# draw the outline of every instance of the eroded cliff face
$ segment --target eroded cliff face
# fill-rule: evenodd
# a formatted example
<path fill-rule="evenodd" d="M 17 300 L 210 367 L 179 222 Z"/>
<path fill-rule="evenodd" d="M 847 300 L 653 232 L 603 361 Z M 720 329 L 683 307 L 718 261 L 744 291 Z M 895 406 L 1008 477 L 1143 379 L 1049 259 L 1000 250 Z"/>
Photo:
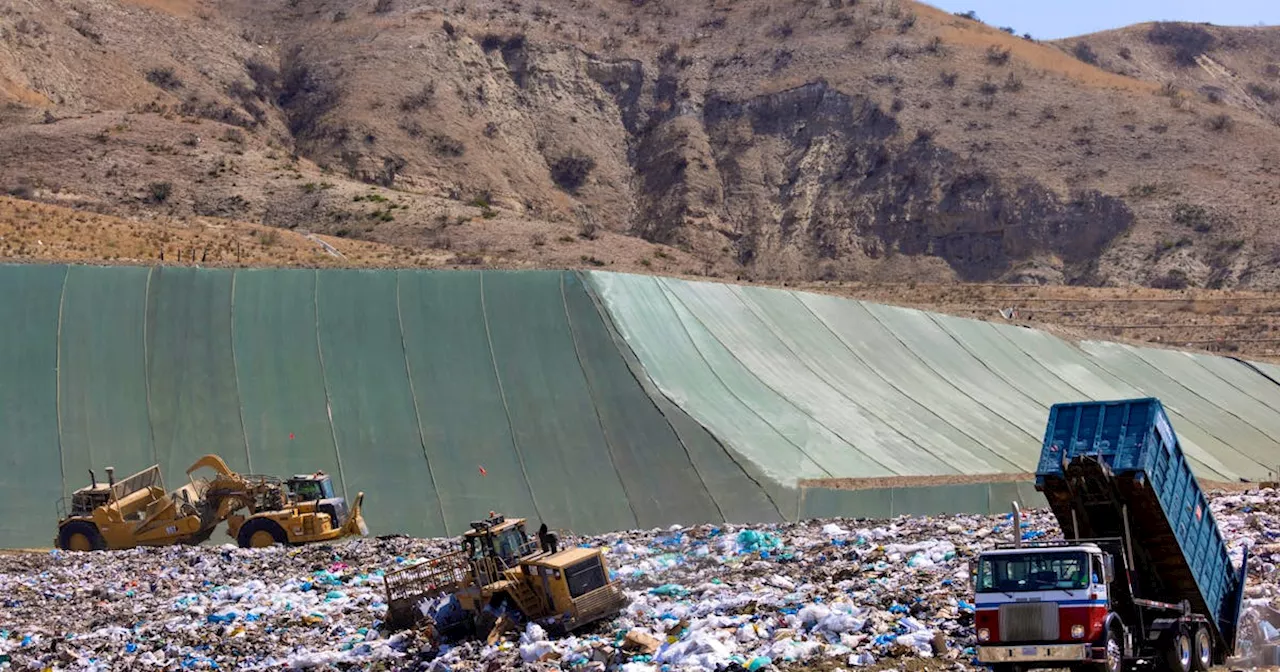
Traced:
<path fill-rule="evenodd" d="M 701 108 L 664 99 L 661 92 L 677 88 L 658 79 L 652 82 L 655 98 L 674 112 L 651 116 L 651 126 L 633 131 L 635 194 L 642 215 L 634 231 L 649 240 L 671 244 L 707 243 L 708 232 L 722 239 L 745 269 L 773 277 L 857 275 L 860 260 L 876 261 L 897 255 L 940 257 L 962 280 L 1038 279 L 1010 273 L 1023 261 L 1050 258 L 1062 261 L 1058 279 L 1081 280 L 1089 274 L 1098 255 L 1133 224 L 1134 216 L 1121 200 L 1093 191 L 1079 191 L 1064 199 L 1032 180 L 1009 181 L 937 144 L 925 133 L 907 140 L 892 115 L 865 97 L 842 92 L 821 81 L 746 100 L 733 100 L 710 92 Z"/>

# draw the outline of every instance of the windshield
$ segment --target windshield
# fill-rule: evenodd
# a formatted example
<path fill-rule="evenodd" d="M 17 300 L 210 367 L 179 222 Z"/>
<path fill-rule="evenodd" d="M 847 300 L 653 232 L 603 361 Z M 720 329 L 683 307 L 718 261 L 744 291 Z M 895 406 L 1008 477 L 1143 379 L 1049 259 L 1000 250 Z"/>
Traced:
<path fill-rule="evenodd" d="M 1077 589 L 1087 587 L 1089 578 L 1087 554 L 1080 552 L 1033 552 L 1021 554 L 1001 554 L 984 556 L 979 563 L 976 591 L 980 593 L 1034 591 L 1064 589 Z"/>

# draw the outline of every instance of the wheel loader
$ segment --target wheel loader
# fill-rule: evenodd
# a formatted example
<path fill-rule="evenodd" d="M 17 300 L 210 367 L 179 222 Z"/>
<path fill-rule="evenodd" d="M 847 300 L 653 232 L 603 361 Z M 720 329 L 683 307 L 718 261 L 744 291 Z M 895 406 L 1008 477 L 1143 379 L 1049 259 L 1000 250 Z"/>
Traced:
<path fill-rule="evenodd" d="M 75 491 L 69 501 L 59 501 L 57 549 L 86 551 L 180 544 L 198 544 L 208 540 L 219 523 L 228 521 L 228 532 L 241 547 L 266 546 L 277 543 L 300 544 L 328 541 L 353 534 L 368 535 L 361 511 L 363 493 L 359 493 L 349 515 L 343 498 L 333 496 L 332 482 L 323 472 L 295 477 L 286 482 L 276 477 L 243 475 L 231 471 L 218 455 L 205 455 L 187 470 L 190 483 L 166 493 L 158 464 L 116 483 L 113 468 L 107 467 L 108 482 L 102 485 L 90 470 L 91 485 Z M 192 473 L 202 468 L 212 468 L 216 475 L 211 479 L 195 478 Z"/>
<path fill-rule="evenodd" d="M 617 581 L 611 581 L 603 549 L 575 547 L 559 550 L 546 543 L 543 535 L 531 540 L 525 528 L 526 520 L 493 514 L 487 519 L 471 523 L 471 528 L 462 536 L 459 550 L 383 575 L 388 607 L 386 623 L 393 629 L 411 628 L 427 618 L 438 636 L 448 639 L 486 634 L 495 610 L 510 606 L 527 621 L 536 622 L 554 634 L 563 634 L 618 614 L 630 601 Z M 448 607 L 430 615 L 424 614 L 423 603 L 445 598 Z"/>

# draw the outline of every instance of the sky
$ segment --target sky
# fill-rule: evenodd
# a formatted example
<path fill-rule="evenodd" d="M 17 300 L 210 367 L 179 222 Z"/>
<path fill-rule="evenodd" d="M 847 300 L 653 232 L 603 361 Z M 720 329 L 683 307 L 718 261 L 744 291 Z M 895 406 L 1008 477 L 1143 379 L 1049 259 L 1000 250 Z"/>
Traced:
<path fill-rule="evenodd" d="M 1013 27 L 1019 36 L 1027 32 L 1037 39 L 1050 40 L 1076 36 L 1149 21 L 1166 20 L 1205 22 L 1227 26 L 1280 25 L 1280 0 L 923 0 L 928 4 L 952 12 L 974 11 L 983 22 L 996 27 Z"/>

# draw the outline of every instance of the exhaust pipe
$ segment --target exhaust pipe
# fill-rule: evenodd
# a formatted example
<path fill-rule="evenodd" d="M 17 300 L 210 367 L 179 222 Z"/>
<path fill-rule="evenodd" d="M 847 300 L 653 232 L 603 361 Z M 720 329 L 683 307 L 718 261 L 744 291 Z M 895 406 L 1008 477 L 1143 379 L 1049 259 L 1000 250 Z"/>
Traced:
<path fill-rule="evenodd" d="M 1019 504 L 1017 501 L 1012 501 L 1012 512 L 1014 523 L 1013 527 L 1014 539 L 1014 543 L 1015 547 L 1020 548 L 1022 547 L 1021 530 L 1021 512 Z"/>
<path fill-rule="evenodd" d="M 114 467 L 107 467 L 105 470 L 107 474 L 108 478 L 109 486 L 113 488 L 115 484 L 114 473 Z"/>
<path fill-rule="evenodd" d="M 91 479 L 91 485 L 93 489 L 96 489 L 98 484 L 96 480 L 96 476 L 93 470 L 89 468 L 89 472 Z"/>

